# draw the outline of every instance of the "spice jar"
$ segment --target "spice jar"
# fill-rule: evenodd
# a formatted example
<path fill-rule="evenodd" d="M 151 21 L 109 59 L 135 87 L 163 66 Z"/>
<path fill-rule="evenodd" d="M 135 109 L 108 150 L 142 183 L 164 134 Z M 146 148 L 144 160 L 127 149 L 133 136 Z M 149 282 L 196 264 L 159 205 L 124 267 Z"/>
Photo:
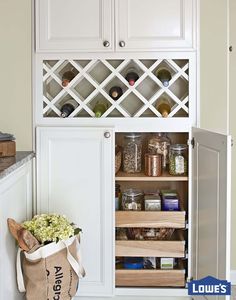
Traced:
<path fill-rule="evenodd" d="M 150 176 L 161 176 L 162 172 L 162 155 L 160 154 L 151 154 L 147 153 L 146 155 L 145 153 L 145 175 Z"/>
<path fill-rule="evenodd" d="M 144 195 L 142 191 L 137 189 L 128 189 L 124 191 L 122 195 L 122 206 L 123 210 L 139 210 L 139 211 L 143 209 L 144 197 Z"/>
<path fill-rule="evenodd" d="M 169 173 L 172 175 L 186 175 L 187 173 L 187 145 L 183 144 L 175 144 L 170 146 L 169 161 Z"/>
<path fill-rule="evenodd" d="M 141 159 L 142 151 L 141 134 L 131 133 L 126 135 L 125 136 L 124 146 L 123 155 L 123 168 L 124 172 L 129 173 L 136 173 L 141 172 Z"/>
<path fill-rule="evenodd" d="M 168 161 L 169 149 L 171 142 L 170 138 L 165 134 L 167 133 L 156 133 L 149 139 L 148 144 L 148 152 L 151 154 L 159 154 L 163 155 L 162 161 L 162 165 L 163 169 L 166 169 L 167 167 Z"/>

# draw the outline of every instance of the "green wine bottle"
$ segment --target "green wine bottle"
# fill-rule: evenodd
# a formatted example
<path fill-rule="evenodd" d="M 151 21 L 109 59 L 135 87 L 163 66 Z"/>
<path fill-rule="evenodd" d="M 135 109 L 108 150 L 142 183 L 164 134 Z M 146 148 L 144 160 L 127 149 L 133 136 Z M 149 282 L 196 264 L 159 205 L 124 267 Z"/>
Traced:
<path fill-rule="evenodd" d="M 97 101 L 97 102 L 94 107 L 93 112 L 95 113 L 95 117 L 99 118 L 100 117 L 101 117 L 108 108 L 108 103 L 107 103 L 103 101 Z"/>
<path fill-rule="evenodd" d="M 162 82 L 162 83 L 166 88 L 169 84 L 169 80 L 170 81 L 172 77 L 170 71 L 166 68 L 160 68 L 156 71 L 156 75 L 158 79 Z"/>

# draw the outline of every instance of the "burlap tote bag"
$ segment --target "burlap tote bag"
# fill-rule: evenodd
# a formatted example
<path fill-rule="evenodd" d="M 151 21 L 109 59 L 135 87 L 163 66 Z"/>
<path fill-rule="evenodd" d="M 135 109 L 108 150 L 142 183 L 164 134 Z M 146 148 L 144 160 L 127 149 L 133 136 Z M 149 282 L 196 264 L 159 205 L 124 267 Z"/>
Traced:
<path fill-rule="evenodd" d="M 79 278 L 82 278 L 85 274 L 84 270 L 81 264 L 79 236 L 74 236 L 69 239 L 60 241 L 57 243 L 54 242 L 41 247 L 32 253 L 28 253 L 19 249 L 17 256 L 17 278 L 18 288 L 20 292 L 26 292 L 26 300 L 71 300 L 76 293 L 79 282 Z"/>

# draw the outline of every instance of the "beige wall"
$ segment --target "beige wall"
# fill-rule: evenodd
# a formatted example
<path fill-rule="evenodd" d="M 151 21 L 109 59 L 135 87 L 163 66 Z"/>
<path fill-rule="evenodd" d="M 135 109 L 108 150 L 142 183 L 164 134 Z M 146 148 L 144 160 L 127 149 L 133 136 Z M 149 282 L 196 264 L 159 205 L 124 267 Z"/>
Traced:
<path fill-rule="evenodd" d="M 26 0 L 22 1 L 16 0 L 0 0 L 0 39 L 1 43 L 0 50 L 0 64 L 1 68 L 0 75 L 0 85 L 1 89 L 0 98 L 0 131 L 12 133 L 14 134 L 16 138 L 17 150 L 32 150 L 32 115 L 31 111 L 32 107 L 31 96 L 31 0 Z"/>
<path fill-rule="evenodd" d="M 227 0 L 200 0 L 200 124 L 202 128 L 217 131 L 221 133 L 227 133 L 227 54 Z"/>

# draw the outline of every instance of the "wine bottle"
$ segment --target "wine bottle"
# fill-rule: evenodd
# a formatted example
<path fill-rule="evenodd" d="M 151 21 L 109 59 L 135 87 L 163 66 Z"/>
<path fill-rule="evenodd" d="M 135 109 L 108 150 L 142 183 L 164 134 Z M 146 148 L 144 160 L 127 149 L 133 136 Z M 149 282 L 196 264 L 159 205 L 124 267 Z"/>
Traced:
<path fill-rule="evenodd" d="M 71 69 L 70 71 L 66 71 L 62 76 L 62 86 L 65 87 L 69 84 L 69 83 L 76 75 Z"/>
<path fill-rule="evenodd" d="M 109 91 L 109 94 L 112 99 L 117 100 L 120 98 L 123 93 L 122 88 L 118 86 L 116 86 L 112 87 Z"/>
<path fill-rule="evenodd" d="M 68 117 L 75 109 L 78 105 L 78 103 L 73 99 L 69 99 L 65 104 L 64 103 L 62 107 L 61 108 L 61 117 L 64 118 Z"/>
<path fill-rule="evenodd" d="M 94 107 L 93 112 L 95 113 L 95 117 L 99 118 L 100 117 L 101 117 L 108 108 L 108 103 L 107 103 L 103 101 L 97 101 L 97 102 Z"/>
<path fill-rule="evenodd" d="M 156 108 L 161 114 L 164 118 L 168 116 L 171 111 L 171 106 L 170 102 L 167 98 L 163 97 L 160 97 L 160 98 L 157 103 Z"/>
<path fill-rule="evenodd" d="M 172 77 L 170 71 L 166 68 L 161 68 L 157 70 L 156 73 L 157 78 L 161 81 L 164 86 L 167 87 L 169 85 L 169 81 L 170 81 Z"/>
<path fill-rule="evenodd" d="M 127 73 L 125 79 L 126 77 L 126 80 L 130 83 L 128 84 L 132 86 L 136 83 L 134 82 L 137 81 L 139 77 L 139 76 L 136 69 L 135 68 L 132 68 L 128 69 Z"/>

